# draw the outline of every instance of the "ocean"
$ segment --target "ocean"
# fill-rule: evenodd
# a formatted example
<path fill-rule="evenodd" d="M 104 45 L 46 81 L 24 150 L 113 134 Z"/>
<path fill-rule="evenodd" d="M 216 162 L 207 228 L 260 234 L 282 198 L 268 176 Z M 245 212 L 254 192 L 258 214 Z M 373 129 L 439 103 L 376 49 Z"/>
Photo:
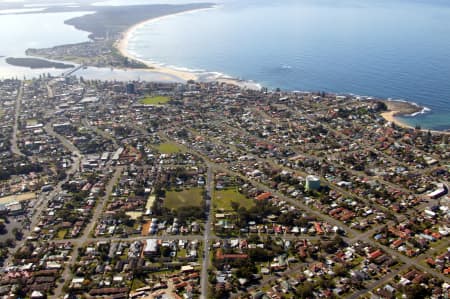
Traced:
<path fill-rule="evenodd" d="M 229 0 L 220 2 L 214 9 L 167 17 L 147 24 L 134 32 L 129 43 L 129 51 L 139 58 L 169 66 L 196 71 L 218 72 L 245 80 L 252 80 L 270 88 L 346 93 L 410 101 L 427 108 L 413 117 L 403 117 L 402 120 L 411 125 L 419 125 L 425 129 L 450 130 L 450 3 L 442 1 L 370 0 L 286 0 L 282 1 L 254 0 Z M 150 1 L 136 0 L 136 4 Z"/>

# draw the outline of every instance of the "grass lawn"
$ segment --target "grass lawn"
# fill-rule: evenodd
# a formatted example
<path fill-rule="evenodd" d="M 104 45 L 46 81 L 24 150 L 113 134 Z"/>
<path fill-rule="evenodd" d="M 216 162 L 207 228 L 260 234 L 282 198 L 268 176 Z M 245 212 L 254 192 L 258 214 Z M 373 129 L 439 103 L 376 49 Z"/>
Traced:
<path fill-rule="evenodd" d="M 157 150 L 162 154 L 174 154 L 182 151 L 181 147 L 177 144 L 172 142 L 164 142 L 166 143 L 162 143 L 157 146 Z"/>
<path fill-rule="evenodd" d="M 33 126 L 38 124 L 37 120 L 35 119 L 28 119 L 26 122 L 27 126 Z"/>
<path fill-rule="evenodd" d="M 131 289 L 133 290 L 141 288 L 146 286 L 148 285 L 139 279 L 135 278 L 132 282 Z"/>
<path fill-rule="evenodd" d="M 138 101 L 142 104 L 147 105 L 161 105 L 165 104 L 170 101 L 170 99 L 169 97 L 161 96 L 154 96 L 152 97 L 147 97 Z"/>
<path fill-rule="evenodd" d="M 68 232 L 68 230 L 66 229 L 60 229 L 59 231 L 58 229 L 57 236 L 56 235 L 57 239 L 64 239 L 64 238 Z"/>
<path fill-rule="evenodd" d="M 234 188 L 230 188 L 222 190 L 219 191 L 215 190 L 214 195 L 213 204 L 217 209 L 232 210 L 231 202 L 235 202 L 239 203 L 241 207 L 248 209 L 254 206 L 255 204 L 253 200 L 247 197 L 238 191 Z"/>
<path fill-rule="evenodd" d="M 189 206 L 201 207 L 203 202 L 202 193 L 202 188 L 191 188 L 191 189 L 180 191 L 179 192 L 175 191 L 170 191 L 166 192 L 166 197 L 164 201 L 164 206 L 169 209 L 177 209 Z"/>

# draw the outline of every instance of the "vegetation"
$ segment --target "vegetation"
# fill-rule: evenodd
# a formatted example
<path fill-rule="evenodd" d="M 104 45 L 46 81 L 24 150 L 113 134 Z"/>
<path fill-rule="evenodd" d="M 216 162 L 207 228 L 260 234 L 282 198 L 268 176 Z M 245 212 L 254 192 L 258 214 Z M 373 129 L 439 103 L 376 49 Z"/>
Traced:
<path fill-rule="evenodd" d="M 0 225 L 0 235 L 6 234 L 7 232 L 6 226 L 1 220 Z"/>
<path fill-rule="evenodd" d="M 222 190 L 218 191 L 215 191 L 214 196 L 214 204 L 217 209 L 232 210 L 232 203 L 238 203 L 242 208 L 249 209 L 255 206 L 254 201 L 238 191 L 236 188 L 231 188 Z"/>
<path fill-rule="evenodd" d="M 6 63 L 16 66 L 24 67 L 28 67 L 33 69 L 44 68 L 48 68 L 65 69 L 72 68 L 75 66 L 74 65 L 49 61 L 43 59 L 35 58 L 17 58 L 10 57 L 6 58 Z"/>
<path fill-rule="evenodd" d="M 181 147 L 175 143 L 171 142 L 165 142 L 167 143 L 162 143 L 157 146 L 157 149 L 160 153 L 165 154 L 172 154 L 177 153 L 182 151 Z"/>
<path fill-rule="evenodd" d="M 4 164 L 0 170 L 0 180 L 5 180 L 9 179 L 12 175 L 16 175 L 27 174 L 31 172 L 40 172 L 44 169 L 43 168 L 40 164 L 36 163 L 32 163 L 25 159 L 16 159 L 18 160 L 13 159 Z"/>
<path fill-rule="evenodd" d="M 58 229 L 57 238 L 57 239 L 61 239 L 60 240 L 64 239 L 68 231 L 66 230 L 68 229 L 60 229 L 59 231 Z"/>
<path fill-rule="evenodd" d="M 147 97 L 143 99 L 140 100 L 140 103 L 146 105 L 162 105 L 167 103 L 171 100 L 170 99 L 169 97 L 161 96 L 155 96 L 151 97 Z"/>
<path fill-rule="evenodd" d="M 191 207 L 201 207 L 203 203 L 202 190 L 201 188 L 192 188 L 187 190 L 179 191 L 170 191 L 166 192 L 166 197 L 164 201 L 164 207 L 168 209 L 172 209 L 174 210 L 182 208 Z"/>

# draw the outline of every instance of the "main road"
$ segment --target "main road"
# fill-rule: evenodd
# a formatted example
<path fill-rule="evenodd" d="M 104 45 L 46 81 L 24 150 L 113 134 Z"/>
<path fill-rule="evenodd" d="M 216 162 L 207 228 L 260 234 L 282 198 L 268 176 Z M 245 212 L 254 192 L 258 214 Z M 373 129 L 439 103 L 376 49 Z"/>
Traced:
<path fill-rule="evenodd" d="M 73 242 L 74 246 L 72 250 L 72 254 L 69 261 L 65 266 L 64 270 L 61 276 L 62 280 L 57 286 L 55 290 L 54 294 L 51 298 L 63 298 L 63 288 L 64 284 L 71 278 L 71 269 L 73 265 L 74 265 L 78 258 L 79 250 L 88 241 L 90 234 L 94 229 L 97 222 L 105 208 L 108 201 L 112 193 L 114 187 L 123 171 L 124 167 L 121 166 L 116 168 L 114 173 L 112 177 L 109 181 L 105 188 L 105 195 L 97 202 L 96 207 L 91 218 L 89 223 L 83 231 L 81 236 Z"/>
<path fill-rule="evenodd" d="M 212 198 L 212 194 L 214 186 L 214 180 L 212 168 L 208 167 L 207 173 L 206 186 L 205 211 L 206 209 L 206 221 L 204 229 L 204 235 L 203 242 L 204 246 L 202 267 L 201 274 L 201 299 L 208 299 L 208 273 L 210 257 L 209 245 L 211 238 L 212 216 L 211 218 L 212 207 L 211 202 Z"/>
<path fill-rule="evenodd" d="M 310 207 L 299 201 L 286 196 L 262 183 L 249 178 L 238 172 L 231 170 L 227 165 L 223 165 L 213 162 L 205 155 L 191 148 L 184 146 L 189 152 L 204 159 L 209 169 L 211 169 L 227 173 L 233 176 L 239 177 L 246 181 L 250 182 L 254 186 L 261 190 L 270 192 L 275 196 L 303 210 L 309 214 L 324 220 L 331 224 L 339 227 L 343 227 L 350 236 L 342 238 L 347 242 L 352 243 L 356 241 L 362 241 L 371 245 L 377 248 L 381 248 L 386 253 L 392 257 L 403 263 L 408 267 L 415 267 L 425 273 L 429 273 L 434 276 L 445 281 L 448 279 L 444 274 L 440 273 L 434 269 L 428 267 L 421 264 L 415 259 L 410 258 L 372 239 L 371 238 L 371 234 L 375 232 L 379 227 L 374 228 L 368 232 L 359 232 L 349 227 L 345 224 L 325 214 Z M 172 139 L 173 143 L 178 141 Z M 374 286 L 379 284 L 373 284 Z"/>
<path fill-rule="evenodd" d="M 36 201 L 35 202 L 31 212 L 32 215 L 30 221 L 29 227 L 30 229 L 25 232 L 23 236 L 21 241 L 17 242 L 12 252 L 16 252 L 26 241 L 28 236 L 30 236 L 32 229 L 36 227 L 40 219 L 39 219 L 44 209 L 47 208 L 47 201 L 52 198 L 56 197 L 60 193 L 62 189 L 62 185 L 66 183 L 69 179 L 71 175 L 75 173 L 79 168 L 81 160 L 81 156 L 76 156 L 72 164 L 71 168 L 67 171 L 67 175 L 66 179 L 59 182 L 56 186 L 53 191 L 48 194 L 40 193 Z M 9 265 L 13 255 L 9 255 L 7 261 L 6 259 L 5 265 Z"/>
<path fill-rule="evenodd" d="M 16 155 L 23 156 L 23 154 L 18 147 L 17 143 L 17 139 L 19 120 L 21 108 L 21 104 L 23 96 L 24 83 L 22 81 L 18 91 L 18 94 L 16 98 L 15 105 L 14 119 L 13 130 L 10 141 L 11 145 L 11 152 Z"/>
<path fill-rule="evenodd" d="M 63 136 L 57 133 L 53 130 L 52 123 L 48 122 L 44 127 L 44 129 L 47 133 L 60 141 L 64 147 L 72 153 L 72 155 L 77 156 L 75 157 L 80 157 L 82 156 L 80 150 L 73 144 L 67 139 Z"/>

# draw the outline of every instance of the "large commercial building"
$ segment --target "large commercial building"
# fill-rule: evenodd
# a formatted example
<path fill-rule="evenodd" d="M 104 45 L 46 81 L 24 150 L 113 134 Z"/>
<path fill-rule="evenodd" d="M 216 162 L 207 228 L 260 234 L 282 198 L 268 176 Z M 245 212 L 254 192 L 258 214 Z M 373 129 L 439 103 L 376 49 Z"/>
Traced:
<path fill-rule="evenodd" d="M 307 191 L 314 191 L 319 189 L 320 187 L 320 180 L 318 177 L 311 175 L 309 175 L 306 177 L 305 188 Z"/>

